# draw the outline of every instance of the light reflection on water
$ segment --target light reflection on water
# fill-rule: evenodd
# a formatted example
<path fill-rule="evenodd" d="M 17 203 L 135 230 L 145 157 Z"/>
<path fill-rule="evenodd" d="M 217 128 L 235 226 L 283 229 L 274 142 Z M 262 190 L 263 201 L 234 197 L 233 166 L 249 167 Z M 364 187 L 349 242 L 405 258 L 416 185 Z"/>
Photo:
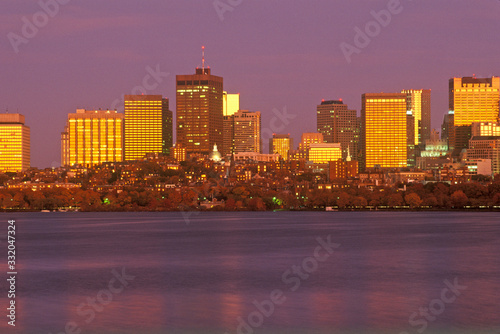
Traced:
<path fill-rule="evenodd" d="M 468 288 L 434 320 L 429 322 L 425 333 L 448 332 L 497 333 L 490 330 L 500 325 L 498 307 L 500 303 L 500 225 L 497 213 L 318 213 L 206 213 L 190 216 L 188 226 L 180 213 L 80 213 L 16 214 L 18 229 L 18 318 L 17 333 L 61 333 L 68 322 L 74 322 L 85 333 L 236 333 L 240 317 L 246 320 L 257 307 L 252 303 L 269 300 L 272 290 L 281 289 L 286 299 L 258 328 L 251 328 L 257 333 L 396 333 L 403 331 L 415 334 L 420 327 L 410 325 L 409 316 L 440 296 L 445 280 L 457 279 Z M 304 258 L 312 256 L 317 245 L 316 238 L 329 236 L 341 246 L 292 292 L 281 275 L 293 265 L 300 265 Z M 112 270 L 122 270 L 136 277 L 87 324 L 77 307 L 107 287 L 113 277 Z M 4 322 L 0 322 L 0 333 L 11 330 Z M 2 295 L 2 306 L 8 300 Z"/>

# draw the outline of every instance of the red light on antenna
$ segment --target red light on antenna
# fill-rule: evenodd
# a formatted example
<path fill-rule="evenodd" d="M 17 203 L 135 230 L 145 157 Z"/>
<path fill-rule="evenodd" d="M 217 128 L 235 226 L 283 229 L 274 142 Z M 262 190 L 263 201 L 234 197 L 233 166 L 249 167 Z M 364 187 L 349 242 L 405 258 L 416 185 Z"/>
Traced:
<path fill-rule="evenodd" d="M 325 99 L 322 99 L 322 102 L 325 102 Z"/>
<path fill-rule="evenodd" d="M 341 98 L 338 100 L 341 102 L 344 100 Z"/>
<path fill-rule="evenodd" d="M 202 46 L 202 49 L 205 49 L 205 46 Z"/>

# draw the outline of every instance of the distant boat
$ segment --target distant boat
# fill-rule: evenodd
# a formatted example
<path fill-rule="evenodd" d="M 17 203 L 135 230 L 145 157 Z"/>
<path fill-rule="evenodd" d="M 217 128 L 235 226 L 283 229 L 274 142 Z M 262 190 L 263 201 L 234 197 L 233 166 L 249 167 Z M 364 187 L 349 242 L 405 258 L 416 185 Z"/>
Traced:
<path fill-rule="evenodd" d="M 328 205 L 325 209 L 325 211 L 332 212 L 338 211 L 338 209 L 334 209 L 333 207 L 329 206 Z"/>
<path fill-rule="evenodd" d="M 52 212 L 49 210 L 41 210 L 41 212 Z"/>

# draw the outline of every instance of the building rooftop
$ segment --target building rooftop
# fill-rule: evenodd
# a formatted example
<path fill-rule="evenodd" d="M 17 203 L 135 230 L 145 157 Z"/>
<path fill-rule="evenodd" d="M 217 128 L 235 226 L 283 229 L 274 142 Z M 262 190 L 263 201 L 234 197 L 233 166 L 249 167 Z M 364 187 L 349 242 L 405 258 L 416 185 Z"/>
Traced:
<path fill-rule="evenodd" d="M 5 113 L 1 113 L 0 116 L 0 124 L 24 124 L 25 122 L 25 116 L 17 113 L 15 114 Z"/>

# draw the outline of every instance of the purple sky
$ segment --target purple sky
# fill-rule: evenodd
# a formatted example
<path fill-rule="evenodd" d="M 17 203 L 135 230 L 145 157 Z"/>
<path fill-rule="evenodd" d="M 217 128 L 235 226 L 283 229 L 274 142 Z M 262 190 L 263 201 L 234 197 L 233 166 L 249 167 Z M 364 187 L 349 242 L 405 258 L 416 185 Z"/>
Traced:
<path fill-rule="evenodd" d="M 33 22 L 33 15 L 42 9 L 37 1 L 18 0 L 0 2 L 0 63 L 1 69 L 0 110 L 24 114 L 32 135 L 32 166 L 42 168 L 60 164 L 60 135 L 69 113 L 78 108 L 110 108 L 116 100 L 142 83 L 149 66 L 171 74 L 147 93 L 161 94 L 171 99 L 171 110 L 175 111 L 175 74 L 193 74 L 196 66 L 201 66 L 201 46 L 206 45 L 206 59 L 214 74 L 224 77 L 225 90 L 241 94 L 241 108 L 263 112 L 262 129 L 281 126 L 280 122 L 271 122 L 274 107 L 295 116 L 281 133 L 291 133 L 297 145 L 302 132 L 316 132 L 316 106 L 323 99 L 342 99 L 359 113 L 361 94 L 368 92 L 397 92 L 403 89 L 432 88 L 432 126 L 438 129 L 448 106 L 447 84 L 449 78 L 476 75 L 481 78 L 500 74 L 500 0 L 401 0 L 402 11 L 392 16 L 391 22 L 358 54 L 352 55 L 352 62 L 348 64 L 340 48 L 342 42 L 354 44 L 355 27 L 363 28 L 373 18 L 369 12 L 385 9 L 391 0 L 293 0 L 244 0 L 220 19 L 211 0 L 168 1 L 162 0 L 141 1 L 121 0 L 72 0 L 60 6 L 59 11 L 15 52 L 8 37 L 11 32 L 22 37 L 23 17 Z M 219 0 L 228 4 L 232 0 Z"/>

